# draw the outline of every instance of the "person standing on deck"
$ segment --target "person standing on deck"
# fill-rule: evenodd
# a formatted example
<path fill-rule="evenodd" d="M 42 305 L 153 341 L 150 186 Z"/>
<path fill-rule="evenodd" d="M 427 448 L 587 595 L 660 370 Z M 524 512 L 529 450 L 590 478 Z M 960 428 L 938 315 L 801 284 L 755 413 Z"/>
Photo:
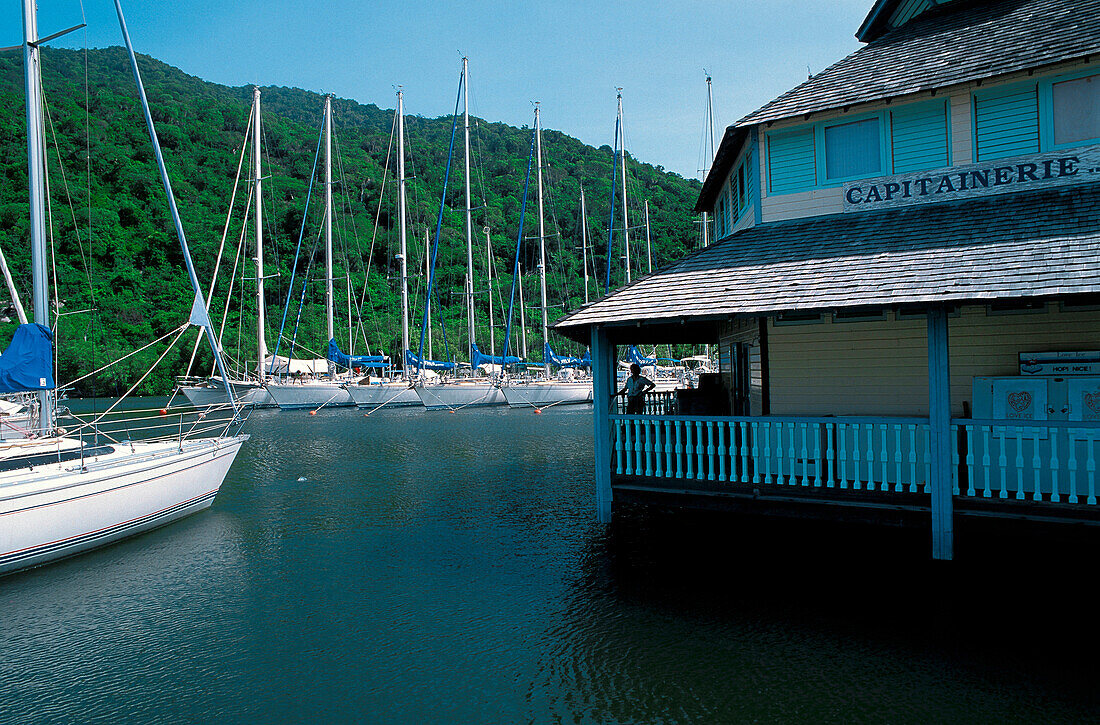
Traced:
<path fill-rule="evenodd" d="M 641 367 L 637 364 L 632 364 L 630 368 L 631 374 L 627 379 L 623 388 L 616 395 L 626 395 L 627 399 L 626 414 L 643 414 L 645 393 L 657 387 L 654 382 L 641 375 Z"/>

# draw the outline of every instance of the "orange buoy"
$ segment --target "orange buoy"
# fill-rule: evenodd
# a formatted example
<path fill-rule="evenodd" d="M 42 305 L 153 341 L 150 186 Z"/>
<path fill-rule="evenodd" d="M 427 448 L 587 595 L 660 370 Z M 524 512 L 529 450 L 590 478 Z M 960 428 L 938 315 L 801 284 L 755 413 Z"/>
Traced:
<path fill-rule="evenodd" d="M 316 415 L 317 410 L 311 410 L 309 414 L 312 415 L 310 416 Z"/>
<path fill-rule="evenodd" d="M 167 409 L 163 409 L 163 408 L 159 410 L 160 415 L 167 415 Z"/>
<path fill-rule="evenodd" d="M 541 414 L 542 412 L 542 410 L 538 408 L 535 408 L 534 411 L 535 414 Z"/>

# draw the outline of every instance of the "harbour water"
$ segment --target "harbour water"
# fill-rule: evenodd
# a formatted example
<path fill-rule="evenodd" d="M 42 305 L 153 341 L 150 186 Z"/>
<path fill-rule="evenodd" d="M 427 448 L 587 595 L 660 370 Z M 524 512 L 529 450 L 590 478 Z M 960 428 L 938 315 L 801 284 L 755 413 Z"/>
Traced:
<path fill-rule="evenodd" d="M 60 563 L 0 579 L 0 722 L 236 722 L 537 723 L 834 722 L 1084 722 L 1100 717 L 1092 568 L 1048 567 L 1017 552 L 999 561 L 941 566 L 928 565 L 925 535 L 736 521 L 713 515 L 626 515 L 609 530 L 593 521 L 591 408 L 532 411 L 502 409 L 437 413 L 414 410 L 290 412 L 256 411 L 249 425 L 251 437 L 210 510 L 133 540 Z"/>

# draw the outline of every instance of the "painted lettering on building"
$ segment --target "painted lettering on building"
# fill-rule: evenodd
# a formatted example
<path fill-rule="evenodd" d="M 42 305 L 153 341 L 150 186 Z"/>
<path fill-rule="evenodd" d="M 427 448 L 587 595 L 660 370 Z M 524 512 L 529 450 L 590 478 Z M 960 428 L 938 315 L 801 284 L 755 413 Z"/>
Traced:
<path fill-rule="evenodd" d="M 1100 146 L 1090 146 L 1068 152 L 1062 151 L 923 172 L 851 182 L 844 185 L 844 211 L 861 211 L 913 204 L 938 202 L 971 197 L 1024 191 L 1053 186 L 1100 181 Z"/>

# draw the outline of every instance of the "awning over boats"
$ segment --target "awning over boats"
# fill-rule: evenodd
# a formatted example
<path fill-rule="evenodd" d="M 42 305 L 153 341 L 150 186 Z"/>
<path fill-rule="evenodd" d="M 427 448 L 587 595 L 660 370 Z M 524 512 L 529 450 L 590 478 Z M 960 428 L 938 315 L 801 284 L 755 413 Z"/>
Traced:
<path fill-rule="evenodd" d="M 406 367 L 412 369 L 439 370 L 452 370 L 457 367 L 456 363 L 452 362 L 429 360 L 423 360 L 409 350 L 405 350 L 405 359 Z"/>
<path fill-rule="evenodd" d="M 0 358 L 0 393 L 23 392 L 54 389 L 56 386 L 53 374 L 53 336 L 49 328 L 37 323 L 28 323 L 17 326 L 11 342 Z"/>
<path fill-rule="evenodd" d="M 591 358 L 590 351 L 586 350 L 584 357 L 580 358 L 568 356 L 560 356 L 555 354 L 549 344 L 550 343 L 544 343 L 544 360 L 555 366 L 563 368 L 591 368 Z"/>
<path fill-rule="evenodd" d="M 476 344 L 471 344 L 471 367 L 477 368 L 483 365 L 489 365 L 500 366 L 510 364 L 518 364 L 524 362 L 521 357 L 511 356 L 502 356 L 486 355 L 481 352 Z"/>
<path fill-rule="evenodd" d="M 389 357 L 384 355 L 373 356 L 369 355 L 363 355 L 355 356 L 346 354 L 341 351 L 335 339 L 330 339 L 327 359 L 342 367 L 350 369 L 355 368 L 385 368 L 390 366 Z"/>
<path fill-rule="evenodd" d="M 318 375 L 328 372 L 328 360 L 323 358 L 307 359 L 296 359 L 279 356 L 272 356 L 265 359 L 265 366 L 269 374 L 277 375 L 298 374 L 307 374 Z"/>

